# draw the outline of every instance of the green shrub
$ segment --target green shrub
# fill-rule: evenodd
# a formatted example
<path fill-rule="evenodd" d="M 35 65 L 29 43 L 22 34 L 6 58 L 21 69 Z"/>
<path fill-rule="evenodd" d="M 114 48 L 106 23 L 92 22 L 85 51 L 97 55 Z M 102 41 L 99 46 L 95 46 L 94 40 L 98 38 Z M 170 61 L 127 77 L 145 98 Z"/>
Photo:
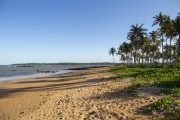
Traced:
<path fill-rule="evenodd" d="M 160 108 L 169 107 L 170 103 L 171 105 L 173 101 L 173 98 L 171 96 L 167 96 L 163 99 L 159 99 L 155 104 L 156 107 Z"/>

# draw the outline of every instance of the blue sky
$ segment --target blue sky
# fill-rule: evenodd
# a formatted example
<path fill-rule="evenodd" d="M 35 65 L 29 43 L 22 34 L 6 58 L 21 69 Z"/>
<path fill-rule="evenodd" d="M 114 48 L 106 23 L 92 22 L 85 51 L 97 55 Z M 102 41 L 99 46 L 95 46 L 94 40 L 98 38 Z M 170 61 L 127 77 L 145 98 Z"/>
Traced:
<path fill-rule="evenodd" d="M 158 27 L 152 27 L 153 16 L 157 15 L 160 11 L 174 18 L 180 10 L 180 0 L 0 0 L 0 64 L 24 63 L 35 62 L 43 63 L 72 62 L 112 62 L 112 57 L 108 55 L 108 50 L 112 47 L 118 47 L 122 42 L 127 41 L 126 37 L 131 25 L 136 23 L 143 24 L 144 22 L 144 28 L 148 28 L 148 32 Z M 118 61 L 118 56 L 116 56 L 116 61 Z"/>

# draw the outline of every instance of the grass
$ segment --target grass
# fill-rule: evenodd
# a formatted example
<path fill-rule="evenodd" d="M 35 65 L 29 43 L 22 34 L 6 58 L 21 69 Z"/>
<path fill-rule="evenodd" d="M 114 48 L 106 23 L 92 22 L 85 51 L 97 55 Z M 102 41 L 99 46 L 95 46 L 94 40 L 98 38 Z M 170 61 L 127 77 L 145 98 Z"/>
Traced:
<path fill-rule="evenodd" d="M 155 111 L 159 113 L 163 114 L 164 117 L 161 116 L 157 117 L 157 116 L 152 119 L 155 120 L 165 120 L 163 119 L 173 120 L 180 119 L 180 67 L 170 66 L 160 66 L 156 67 L 156 66 L 151 67 L 143 66 L 136 66 L 130 65 L 132 66 L 127 66 L 123 65 L 125 66 L 115 66 L 110 69 L 110 72 L 112 72 L 116 74 L 117 76 L 116 81 L 123 79 L 130 78 L 134 81 L 133 85 L 127 88 L 126 87 L 126 91 L 130 93 L 132 96 L 137 97 L 138 95 L 137 91 L 136 93 L 137 88 L 144 85 L 144 84 L 149 85 L 153 85 L 165 88 L 167 88 L 161 91 L 162 92 L 166 94 L 166 97 L 162 99 L 160 99 L 155 103 L 148 107 L 143 111 L 148 112 L 150 112 Z"/>
<path fill-rule="evenodd" d="M 153 120 L 179 120 L 180 118 L 180 111 L 179 100 L 175 100 L 172 96 L 168 95 L 165 98 L 161 99 L 160 99 L 157 101 L 152 105 L 146 108 L 144 108 L 144 112 L 146 113 L 155 112 L 161 114 L 163 116 L 165 117 L 159 117 L 161 116 L 157 117 L 158 116 L 154 117 L 153 115 Z"/>
<path fill-rule="evenodd" d="M 116 73 L 119 79 L 132 78 L 135 80 L 139 80 L 149 84 L 153 84 L 158 86 L 170 88 L 180 88 L 180 69 L 178 68 L 136 68 L 120 67 L 116 66 L 111 68 L 110 72 Z"/>
<path fill-rule="evenodd" d="M 130 86 L 124 89 L 123 91 L 130 93 L 131 96 L 134 97 L 138 97 L 138 94 L 137 89 L 143 85 L 143 83 L 138 81 L 136 81 L 131 85 L 133 86 Z"/>

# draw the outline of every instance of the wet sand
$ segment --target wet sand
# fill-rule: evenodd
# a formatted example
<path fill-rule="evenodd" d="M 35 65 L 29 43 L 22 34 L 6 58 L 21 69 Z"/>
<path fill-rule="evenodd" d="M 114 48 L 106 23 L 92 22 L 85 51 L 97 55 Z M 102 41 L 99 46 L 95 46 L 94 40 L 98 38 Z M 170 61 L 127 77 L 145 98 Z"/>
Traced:
<path fill-rule="evenodd" d="M 154 103 L 158 99 L 163 97 L 155 93 L 160 89 L 154 87 L 150 88 L 146 87 L 141 88 L 138 92 L 140 96 L 136 98 L 129 95 L 129 93 L 123 92 L 125 88 L 132 85 L 132 80 L 126 79 L 119 81 L 118 82 L 114 80 L 116 76 L 108 72 L 109 67 L 103 67 L 101 68 L 92 68 L 71 73 L 41 78 L 31 78 L 15 80 L 0 82 L 0 120 L 90 120 L 127 120 L 140 120 L 151 119 L 151 116 L 142 114 L 140 113 L 140 109 L 150 104 Z"/>

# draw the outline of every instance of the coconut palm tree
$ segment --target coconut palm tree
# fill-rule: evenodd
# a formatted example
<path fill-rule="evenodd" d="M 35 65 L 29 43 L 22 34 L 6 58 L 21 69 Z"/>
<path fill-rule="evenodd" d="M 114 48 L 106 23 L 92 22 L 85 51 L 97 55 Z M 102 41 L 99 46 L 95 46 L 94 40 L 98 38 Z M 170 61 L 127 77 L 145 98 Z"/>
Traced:
<path fill-rule="evenodd" d="M 165 51 L 164 52 L 165 57 L 166 61 L 166 63 L 170 63 L 170 45 L 165 45 L 164 48 Z"/>
<path fill-rule="evenodd" d="M 129 63 L 130 60 L 134 60 L 134 65 L 138 60 L 140 64 L 142 58 L 142 63 L 144 63 L 144 58 L 146 63 L 155 63 L 155 60 L 157 60 L 161 59 L 164 65 L 165 56 L 166 54 L 166 61 L 171 63 L 172 58 L 177 61 L 180 61 L 180 13 L 178 13 L 178 15 L 175 20 L 171 20 L 169 16 L 165 15 L 161 12 L 159 14 L 152 18 L 156 19 L 154 20 L 152 25 L 159 25 L 159 29 L 157 31 L 153 31 L 149 33 L 149 36 L 146 36 L 146 29 L 143 29 L 143 24 L 141 25 L 135 24 L 137 25 L 132 25 L 130 29 L 130 32 L 128 32 L 127 39 L 130 40 L 130 44 L 125 42 L 119 46 L 117 54 L 120 55 L 121 59 L 124 63 Z M 114 55 L 116 52 L 115 48 L 111 48 L 109 52 L 109 54 L 113 56 L 113 60 L 115 64 L 114 58 Z M 174 39 L 177 38 L 175 45 L 172 45 L 172 40 L 176 40 Z M 164 45 L 164 37 L 166 41 L 166 45 Z M 161 52 L 160 52 L 159 48 L 161 45 Z M 168 43 L 168 39 L 170 43 L 169 45 Z"/>
<path fill-rule="evenodd" d="M 131 45 L 131 44 L 124 42 L 119 46 L 117 54 L 120 55 L 121 58 L 119 59 L 122 60 L 125 62 L 126 61 L 127 64 L 129 62 L 131 57 L 130 56 L 131 50 L 132 52 Z M 123 56 L 123 60 L 122 58 Z M 126 60 L 124 60 L 124 59 L 125 59 Z"/>
<path fill-rule="evenodd" d="M 176 55 L 177 57 L 176 52 L 177 54 L 176 50 L 177 52 L 176 48 L 177 49 L 176 45 L 172 45 L 173 55 L 172 55 L 175 60 L 176 60 Z"/>
<path fill-rule="evenodd" d="M 158 60 L 158 64 L 159 62 L 160 57 L 161 59 L 161 54 L 159 50 L 157 52 L 156 50 L 155 59 Z"/>
<path fill-rule="evenodd" d="M 180 13 L 178 13 L 178 15 L 174 21 L 175 29 L 176 32 L 178 36 L 178 39 L 180 39 Z"/>
<path fill-rule="evenodd" d="M 150 41 L 148 37 L 142 37 L 140 41 L 141 48 L 142 56 L 142 63 L 144 63 L 144 60 L 143 60 L 145 57 L 145 61 L 148 61 L 149 53 L 148 51 L 150 51 Z"/>
<path fill-rule="evenodd" d="M 149 33 L 150 41 L 151 39 L 152 44 L 156 44 L 156 43 L 158 39 L 158 35 L 159 35 L 157 31 L 153 31 Z"/>
<path fill-rule="evenodd" d="M 145 53 L 144 49 L 147 44 L 147 37 L 143 35 L 141 35 L 139 40 L 138 43 L 138 49 L 139 53 L 138 51 L 139 60 L 139 64 L 142 63 L 143 64 L 144 63 Z"/>
<path fill-rule="evenodd" d="M 168 39 L 169 37 L 170 42 L 170 46 L 168 50 L 169 50 L 170 59 L 170 63 L 171 63 L 172 57 L 171 58 L 172 54 L 172 41 L 176 36 L 177 35 L 175 29 L 175 22 L 174 21 L 170 19 L 170 17 L 168 17 L 168 19 L 165 21 L 164 22 L 162 25 L 162 30 L 163 28 L 167 37 Z"/>
<path fill-rule="evenodd" d="M 166 14 L 165 16 L 161 11 L 159 14 L 152 18 L 156 19 L 154 20 L 152 25 L 154 26 L 155 25 L 159 24 L 160 28 L 161 27 L 163 23 L 167 18 Z"/>
<path fill-rule="evenodd" d="M 155 52 L 158 51 L 159 43 L 160 43 L 158 39 L 158 32 L 157 31 L 153 31 L 149 33 L 149 35 L 152 45 L 151 49 L 153 54 L 153 62 L 154 64 Z"/>
<path fill-rule="evenodd" d="M 141 36 L 144 35 L 148 34 L 146 33 L 147 29 L 144 29 L 143 26 L 145 24 L 141 24 L 140 27 L 137 23 L 136 25 L 132 25 L 129 33 L 128 34 L 128 39 L 131 40 L 131 43 L 133 46 L 134 51 L 133 49 L 134 53 L 134 64 L 136 64 L 136 60 L 138 48 L 139 41 Z"/>
<path fill-rule="evenodd" d="M 178 15 L 175 20 L 175 25 L 174 23 L 175 27 L 175 30 L 177 34 L 178 38 L 177 37 L 176 43 L 175 43 L 177 48 L 176 49 L 177 53 L 175 54 L 177 55 L 176 60 L 179 61 L 180 61 L 180 13 L 178 13 Z"/>
<path fill-rule="evenodd" d="M 179 12 L 176 18 L 180 18 L 180 12 Z"/>
<path fill-rule="evenodd" d="M 161 11 L 159 14 L 152 18 L 156 19 L 154 20 L 152 26 L 153 24 L 153 26 L 158 24 L 160 26 L 160 30 L 159 28 L 161 36 L 161 40 L 162 46 L 161 44 L 162 49 L 162 53 L 163 57 L 162 60 L 164 65 L 164 56 L 163 51 L 164 45 L 163 44 L 164 40 L 163 35 L 164 37 L 164 33 L 162 29 L 161 28 L 163 24 L 163 23 L 167 18 L 166 14 L 165 16 Z"/>
<path fill-rule="evenodd" d="M 122 64 L 123 63 L 125 63 L 126 58 L 124 54 L 122 52 L 121 57 Z"/>
<path fill-rule="evenodd" d="M 123 47 L 124 46 L 120 45 L 117 50 L 117 53 L 115 54 L 119 55 L 119 60 L 121 60 L 121 56 L 123 53 Z"/>
<path fill-rule="evenodd" d="M 129 43 L 123 42 L 122 47 L 122 51 L 126 56 L 125 55 L 126 60 L 126 63 L 128 63 L 130 56 L 129 58 L 129 54 L 131 51 L 131 45 Z"/>
<path fill-rule="evenodd" d="M 112 55 L 113 59 L 113 61 L 115 64 L 114 55 L 116 52 L 116 50 L 113 46 L 111 49 L 110 47 L 109 54 L 110 55 Z"/>

